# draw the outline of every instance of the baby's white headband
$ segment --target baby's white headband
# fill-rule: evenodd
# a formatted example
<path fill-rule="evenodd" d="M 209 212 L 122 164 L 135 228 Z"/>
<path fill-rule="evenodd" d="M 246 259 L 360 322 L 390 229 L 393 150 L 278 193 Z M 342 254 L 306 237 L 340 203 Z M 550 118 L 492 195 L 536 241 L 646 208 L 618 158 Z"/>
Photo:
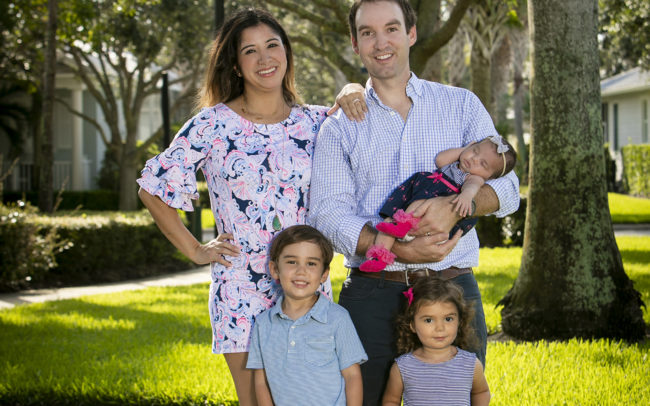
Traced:
<path fill-rule="evenodd" d="M 501 173 L 499 177 L 503 176 L 505 174 L 506 166 L 506 159 L 505 154 L 509 149 L 508 145 L 505 144 L 502 137 L 497 135 L 498 136 L 492 136 L 488 137 L 489 140 L 497 146 L 497 153 L 501 154 L 503 159 L 503 168 Z"/>

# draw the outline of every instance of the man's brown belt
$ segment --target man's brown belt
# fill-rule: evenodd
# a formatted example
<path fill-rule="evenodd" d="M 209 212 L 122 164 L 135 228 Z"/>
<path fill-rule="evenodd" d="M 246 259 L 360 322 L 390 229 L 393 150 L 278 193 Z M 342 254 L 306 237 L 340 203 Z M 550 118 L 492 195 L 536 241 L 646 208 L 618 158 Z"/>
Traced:
<path fill-rule="evenodd" d="M 359 276 L 376 279 L 384 279 L 390 281 L 405 283 L 408 286 L 413 284 L 419 279 L 424 277 L 435 276 L 445 279 L 451 279 L 464 274 L 472 273 L 472 268 L 463 268 L 452 267 L 441 270 L 434 270 L 426 268 L 419 268 L 394 271 L 368 272 L 359 271 L 359 268 L 351 268 L 351 275 Z"/>

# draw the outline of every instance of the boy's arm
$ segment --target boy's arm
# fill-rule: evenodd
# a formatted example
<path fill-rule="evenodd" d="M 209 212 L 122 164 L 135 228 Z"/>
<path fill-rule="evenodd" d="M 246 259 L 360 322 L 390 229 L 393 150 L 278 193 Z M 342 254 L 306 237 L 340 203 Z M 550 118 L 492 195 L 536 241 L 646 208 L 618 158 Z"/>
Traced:
<path fill-rule="evenodd" d="M 401 404 L 403 389 L 403 384 L 400 371 L 396 363 L 394 363 L 391 368 L 389 377 L 383 397 L 382 402 L 382 406 L 400 406 Z"/>
<path fill-rule="evenodd" d="M 254 372 L 254 385 L 256 394 L 256 398 L 259 406 L 274 406 L 272 398 L 264 369 L 255 369 Z"/>
<path fill-rule="evenodd" d="M 347 406 L 361 406 L 363 402 L 363 389 L 362 378 L 359 364 L 355 363 L 341 371 L 343 377 L 345 382 L 346 402 Z"/>
<path fill-rule="evenodd" d="M 478 359 L 475 362 L 474 374 L 471 392 L 471 404 L 474 406 L 488 406 L 490 399 L 490 393 L 487 381 L 484 374 L 482 365 Z"/>
<path fill-rule="evenodd" d="M 459 147 L 457 148 L 453 148 L 441 151 L 437 155 L 435 159 L 436 166 L 439 168 L 452 163 L 458 160 L 462 151 L 465 147 Z"/>

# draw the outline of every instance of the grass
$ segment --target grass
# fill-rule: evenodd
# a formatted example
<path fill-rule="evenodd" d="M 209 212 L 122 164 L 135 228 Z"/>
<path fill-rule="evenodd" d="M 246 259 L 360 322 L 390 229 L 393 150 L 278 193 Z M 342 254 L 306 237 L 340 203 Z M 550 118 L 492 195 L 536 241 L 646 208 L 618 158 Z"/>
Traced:
<path fill-rule="evenodd" d="M 650 199 L 635 197 L 620 194 L 608 193 L 608 199 L 613 223 L 650 223 Z"/>
<path fill-rule="evenodd" d="M 0 312 L 0 404 L 175 404 L 237 404 L 233 385 L 223 358 L 210 354 L 210 330 L 207 312 L 207 283 L 188 287 L 158 288 L 23 306 Z M 486 374 L 493 396 L 492 405 L 633 405 L 650 404 L 650 342 L 631 344 L 609 340 L 572 340 L 565 342 L 535 342 L 531 343 L 489 342 Z M 521 248 L 482 249 L 477 277 L 483 296 L 488 326 L 492 332 L 499 331 L 500 309 L 495 309 L 496 303 L 510 287 L 517 274 L 521 255 Z M 618 237 L 618 242 L 627 273 L 633 279 L 645 302 L 650 304 L 650 237 Z M 332 283 L 336 299 L 345 273 L 340 254 L 332 265 Z M 647 307 L 643 312 L 647 324 L 650 320 Z"/>

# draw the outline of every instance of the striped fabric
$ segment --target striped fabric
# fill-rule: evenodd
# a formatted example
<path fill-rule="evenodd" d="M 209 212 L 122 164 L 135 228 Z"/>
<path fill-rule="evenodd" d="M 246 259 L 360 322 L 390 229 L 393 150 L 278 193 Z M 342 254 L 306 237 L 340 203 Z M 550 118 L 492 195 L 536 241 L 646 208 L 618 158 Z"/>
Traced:
<path fill-rule="evenodd" d="M 366 96 L 369 112 L 362 123 L 352 122 L 340 111 L 325 120 L 317 137 L 311 181 L 309 223 L 317 228 L 331 240 L 337 252 L 344 254 L 346 267 L 357 267 L 366 259 L 354 255 L 361 230 L 366 222 L 375 225 L 381 221 L 378 210 L 393 190 L 414 173 L 435 170 L 435 156 L 442 150 L 466 145 L 497 133 L 489 115 L 477 97 L 469 91 L 419 79 L 412 73 L 405 92 L 414 102 L 405 123 L 398 113 L 380 101 L 369 80 L 366 86 Z M 478 265 L 478 239 L 475 230 L 470 230 L 444 260 L 436 263 L 408 265 L 415 268 L 424 266 L 438 270 L 450 267 L 474 267 Z M 504 177 L 485 182 L 495 190 L 500 202 L 500 209 L 493 214 L 502 217 L 515 211 L 519 205 L 519 181 L 512 171 Z M 406 265 L 396 262 L 385 270 L 405 269 Z"/>
<path fill-rule="evenodd" d="M 283 297 L 270 309 L 261 314 L 255 321 L 247 364 L 248 369 L 264 369 L 275 405 L 328 406 L 346 406 L 345 384 L 341 371 L 356 363 L 363 363 L 368 359 L 347 311 L 321 294 L 318 300 L 309 312 L 294 322 L 281 311 Z"/>
<path fill-rule="evenodd" d="M 455 357 L 447 362 L 436 364 L 425 363 L 416 358 L 411 352 L 398 357 L 396 362 L 399 368 L 404 386 L 403 397 L 403 406 L 457 406 L 470 405 L 470 396 L 476 359 L 476 355 L 459 348 Z"/>

